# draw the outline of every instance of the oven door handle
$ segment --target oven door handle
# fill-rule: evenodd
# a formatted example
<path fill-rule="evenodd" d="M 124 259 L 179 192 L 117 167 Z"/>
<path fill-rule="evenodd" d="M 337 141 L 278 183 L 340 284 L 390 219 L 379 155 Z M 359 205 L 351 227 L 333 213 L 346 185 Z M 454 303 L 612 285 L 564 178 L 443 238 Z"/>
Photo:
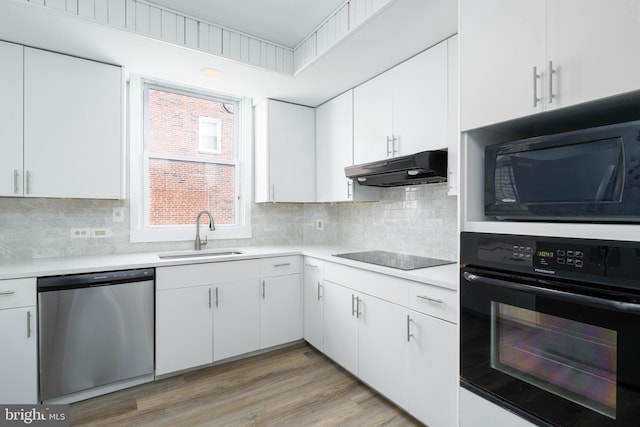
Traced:
<path fill-rule="evenodd" d="M 496 286 L 513 290 L 526 292 L 540 296 L 548 297 L 579 304 L 627 313 L 640 314 L 640 304 L 606 299 L 587 295 L 540 287 L 514 282 L 493 278 L 471 273 L 465 271 L 463 274 L 464 279 L 472 283 L 478 283 Z"/>

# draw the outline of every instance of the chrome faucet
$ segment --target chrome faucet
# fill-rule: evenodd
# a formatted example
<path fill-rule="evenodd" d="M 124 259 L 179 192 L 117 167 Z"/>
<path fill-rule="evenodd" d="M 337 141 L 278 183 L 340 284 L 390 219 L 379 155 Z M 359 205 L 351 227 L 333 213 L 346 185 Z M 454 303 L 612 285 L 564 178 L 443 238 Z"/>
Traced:
<path fill-rule="evenodd" d="M 201 250 L 203 246 L 207 245 L 208 241 L 207 242 L 207 238 L 206 234 L 203 242 L 201 242 L 199 231 L 200 223 L 200 219 L 203 214 L 206 214 L 209 218 L 209 228 L 211 231 L 215 231 L 215 226 L 213 218 L 210 212 L 205 210 L 200 212 L 197 216 L 196 223 L 195 250 Z"/>

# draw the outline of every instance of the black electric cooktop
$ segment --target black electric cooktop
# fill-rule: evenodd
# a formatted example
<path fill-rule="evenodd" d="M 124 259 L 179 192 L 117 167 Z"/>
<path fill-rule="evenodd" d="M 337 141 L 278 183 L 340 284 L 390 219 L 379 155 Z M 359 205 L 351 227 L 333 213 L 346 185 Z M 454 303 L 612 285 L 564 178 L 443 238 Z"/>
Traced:
<path fill-rule="evenodd" d="M 454 261 L 443 260 L 385 251 L 367 251 L 363 252 L 359 252 L 336 254 L 334 256 L 367 263 L 388 267 L 404 270 L 411 270 L 455 263 Z"/>

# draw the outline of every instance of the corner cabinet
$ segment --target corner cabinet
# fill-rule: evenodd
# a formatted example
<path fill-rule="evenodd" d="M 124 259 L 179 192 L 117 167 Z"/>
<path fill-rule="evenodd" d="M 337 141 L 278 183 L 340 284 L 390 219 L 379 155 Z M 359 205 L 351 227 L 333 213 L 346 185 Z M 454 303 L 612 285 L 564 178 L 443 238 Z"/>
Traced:
<path fill-rule="evenodd" d="M 254 107 L 255 177 L 255 193 L 254 198 L 256 203 L 271 202 L 315 202 L 315 116 L 313 108 L 267 99 Z"/>
<path fill-rule="evenodd" d="M 4 349 L 0 353 L 0 403 L 5 404 L 34 404 L 38 402 L 38 389 L 37 336 L 36 281 L 35 277 L 26 279 L 0 280 L 0 340 Z"/>
<path fill-rule="evenodd" d="M 401 156 L 432 149 L 442 149 L 447 147 L 447 41 L 443 41 L 354 89 L 354 163 L 358 164 L 381 160 L 390 157 Z"/>
<path fill-rule="evenodd" d="M 124 180 L 123 73 L 120 67 L 9 43 L 0 42 L 0 53 L 3 58 L 3 68 L 0 72 L 3 97 L 0 101 L 1 118 L 0 143 L 0 196 L 111 199 L 124 199 Z"/>
<path fill-rule="evenodd" d="M 637 24 L 637 3 L 629 1 L 611 2 L 571 0 L 561 2 L 532 0 L 514 2 L 507 0 L 462 0 L 460 6 L 461 68 L 461 130 L 468 130 L 554 109 L 583 103 L 640 89 L 637 76 L 640 72 L 640 57 L 625 53 L 635 51 L 634 43 L 640 36 L 640 28 Z"/>

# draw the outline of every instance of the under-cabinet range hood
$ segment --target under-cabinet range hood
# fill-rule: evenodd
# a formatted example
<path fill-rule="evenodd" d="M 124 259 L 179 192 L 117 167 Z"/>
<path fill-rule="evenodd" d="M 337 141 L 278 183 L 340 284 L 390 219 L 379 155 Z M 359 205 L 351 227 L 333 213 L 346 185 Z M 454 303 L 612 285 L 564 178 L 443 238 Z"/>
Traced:
<path fill-rule="evenodd" d="M 447 181 L 447 151 L 425 151 L 410 155 L 387 159 L 375 162 L 345 167 L 345 174 L 347 178 L 355 179 L 361 185 L 381 187 L 388 187 L 445 182 Z"/>

